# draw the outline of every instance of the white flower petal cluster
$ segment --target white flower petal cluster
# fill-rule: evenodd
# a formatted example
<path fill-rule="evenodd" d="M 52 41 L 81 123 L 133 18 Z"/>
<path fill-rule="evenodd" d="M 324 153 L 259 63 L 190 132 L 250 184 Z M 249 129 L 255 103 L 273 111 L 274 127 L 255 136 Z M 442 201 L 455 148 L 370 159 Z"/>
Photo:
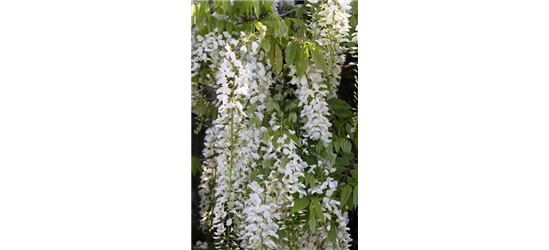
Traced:
<path fill-rule="evenodd" d="M 331 124 L 326 117 L 329 113 L 329 109 L 326 100 L 329 91 L 327 90 L 326 81 L 323 77 L 323 72 L 315 67 L 314 64 L 310 64 L 306 76 L 299 78 L 296 77 L 289 82 L 298 86 L 296 94 L 300 101 L 300 106 L 302 106 L 301 119 L 303 125 L 301 128 L 303 137 L 322 142 L 326 145 L 331 142 L 332 133 L 329 130 Z M 348 249 L 351 239 L 346 227 L 348 219 L 346 214 L 341 211 L 339 207 L 340 203 L 332 198 L 332 197 L 338 186 L 338 182 L 329 177 L 325 181 L 316 183 L 315 187 L 307 189 L 308 195 L 321 194 L 325 195 L 321 204 L 324 216 L 330 221 L 332 221 L 338 226 L 334 229 L 337 230 L 339 249 Z M 334 249 L 332 243 L 327 240 L 326 241 L 330 227 L 328 224 L 327 228 L 319 227 L 314 235 L 305 230 L 300 231 L 302 235 L 300 245 L 301 249 Z M 335 171 L 335 167 L 323 161 L 319 160 L 319 166 L 314 165 L 308 166 L 307 172 L 314 173 L 315 168 L 319 168 L 326 176 Z M 295 69 L 291 68 L 291 73 L 295 74 Z"/>
<path fill-rule="evenodd" d="M 200 66 L 201 58 L 196 52 L 199 47 L 200 47 L 197 42 L 195 35 L 195 33 L 196 29 L 194 27 L 191 31 L 192 35 L 191 36 L 191 78 L 197 75 L 200 70 Z M 191 100 L 191 104 L 195 102 L 197 96 L 201 95 L 200 94 L 198 90 L 194 85 L 191 90 L 192 91 Z"/>
<path fill-rule="evenodd" d="M 358 23 L 355 28 L 355 32 L 353 32 L 351 36 L 352 38 L 352 42 L 356 43 L 356 46 L 352 47 L 351 49 L 351 53 L 354 58 L 358 58 Z M 358 82 L 358 75 L 355 75 L 355 80 L 357 84 Z M 358 59 L 357 62 L 355 64 L 357 67 L 356 72 L 358 72 Z"/>
<path fill-rule="evenodd" d="M 297 145 L 289 138 L 284 134 L 276 139 L 272 135 L 265 148 L 263 158 L 266 160 L 274 160 L 273 169 L 267 177 L 260 177 L 261 182 L 252 182 L 249 186 L 251 191 L 244 210 L 244 214 L 246 218 L 247 226 L 242 234 L 245 240 L 242 246 L 246 249 L 257 249 L 266 246 L 270 249 L 286 249 L 284 246 L 290 242 L 282 240 L 276 246 L 274 243 L 279 237 L 276 232 L 283 226 L 283 219 L 289 216 L 289 212 L 293 204 L 293 198 L 292 194 L 297 193 L 302 197 L 306 194 L 305 189 L 305 185 L 299 181 L 299 177 L 304 176 L 304 168 L 308 166 L 297 153 Z M 280 131 L 281 125 L 276 121 L 276 116 L 271 116 L 270 124 L 275 132 Z M 288 131 L 295 134 L 295 131 Z"/>
<path fill-rule="evenodd" d="M 340 44 L 348 42 L 349 32 L 350 30 L 349 19 L 352 8 L 351 4 L 353 0 L 328 0 L 323 2 L 319 5 L 319 9 L 309 26 L 313 34 L 317 41 L 328 49 L 327 56 L 328 71 L 327 73 L 332 92 L 329 93 L 329 98 L 337 97 L 335 94 L 339 86 L 339 81 L 341 70 L 341 68 L 345 61 L 346 46 Z"/>
<path fill-rule="evenodd" d="M 197 241 L 196 244 L 196 245 L 198 248 L 199 249 L 208 249 L 208 243 L 206 242 Z"/>
<path fill-rule="evenodd" d="M 294 6 L 295 6 L 295 0 L 284 0 L 285 5 Z"/>
<path fill-rule="evenodd" d="M 318 160 L 318 165 L 308 165 L 297 153 L 310 154 L 305 147 L 300 148 L 291 137 L 297 134 L 302 146 L 309 141 L 320 142 L 325 146 L 332 142 L 330 129 L 332 125 L 327 117 L 330 111 L 326 100 L 335 96 L 339 79 L 340 69 L 345 59 L 345 48 L 341 45 L 349 36 L 348 13 L 350 9 L 350 0 L 331 0 L 323 1 L 311 0 L 318 8 L 309 28 L 315 35 L 314 39 L 327 48 L 326 59 L 329 69 L 325 72 L 317 68 L 312 60 L 305 76 L 292 78 L 289 82 L 297 87 L 294 93 L 299 99 L 299 128 L 296 132 L 282 124 L 283 111 L 266 112 L 268 103 L 273 98 L 270 92 L 274 84 L 281 84 L 282 79 L 275 77 L 270 63 L 263 63 L 266 54 L 260 49 L 261 39 L 265 38 L 266 27 L 258 28 L 259 34 L 233 33 L 213 31 L 202 36 L 195 34 L 193 29 L 191 75 L 195 76 L 202 70 L 213 72 L 208 79 L 201 79 L 201 83 L 215 90 L 218 115 L 206 132 L 202 178 L 199 193 L 201 197 L 202 228 L 213 231 L 216 247 L 223 245 L 231 248 L 256 249 L 348 249 L 350 240 L 347 225 L 347 214 L 341 211 L 339 202 L 334 196 L 339 184 L 329 177 L 319 179 L 312 188 L 308 188 L 299 180 L 307 173 L 317 172 L 327 176 L 335 170 L 332 162 Z M 300 221 L 304 215 L 303 211 L 290 213 L 294 203 L 294 195 L 301 198 L 310 195 L 321 196 L 320 205 L 327 223 L 318 227 L 312 235 L 302 222 L 297 226 L 287 226 L 288 221 Z M 275 10 L 281 5 L 295 5 L 294 0 L 278 0 L 273 3 Z M 338 246 L 335 248 L 327 237 L 336 230 Z M 230 21 L 227 17 L 214 12 L 212 16 L 218 20 Z M 197 247 L 208 248 L 207 243 L 197 242 Z M 295 68 L 290 66 L 290 75 L 296 75 Z M 263 139 L 267 131 L 273 132 L 269 138 Z M 278 234 L 287 232 L 291 234 L 281 238 Z M 267 171 L 259 175 L 254 175 L 260 171 Z M 269 167 L 265 167 L 265 161 L 269 162 Z M 264 120 L 268 125 L 261 125 Z"/>
<path fill-rule="evenodd" d="M 277 11 L 278 13 L 278 8 L 283 6 L 286 5 L 291 6 L 295 6 L 295 0 L 273 0 L 273 7 L 276 13 Z"/>
<path fill-rule="evenodd" d="M 353 42 L 357 44 L 356 46 L 351 48 L 352 49 L 354 53 L 358 52 L 358 23 L 355 27 L 355 31 L 351 34 L 352 39 L 351 42 Z"/>
<path fill-rule="evenodd" d="M 304 230 L 299 238 L 298 249 L 324 249 L 329 250 L 350 249 L 350 243 L 352 240 L 347 230 L 350 230 L 346 226 L 346 223 L 348 223 L 347 212 L 344 212 L 337 220 L 341 222 L 336 222 L 335 224 L 337 232 L 336 235 L 337 245 L 338 246 L 334 247 L 333 243 L 326 240 L 331 229 L 330 225 L 323 227 L 317 228 L 314 234 L 310 234 L 310 231 Z M 336 214 L 341 214 L 341 211 L 335 211 Z M 332 202 L 336 205 L 336 200 Z M 343 222 L 345 225 L 342 225 Z"/>
<path fill-rule="evenodd" d="M 273 0 L 272 2 L 274 10 L 276 11 L 274 12 L 278 12 L 278 7 L 280 3 L 281 0 Z"/>
<path fill-rule="evenodd" d="M 230 34 L 227 32 L 220 33 L 214 32 L 210 32 L 204 36 L 198 35 L 195 36 L 196 29 L 192 29 L 192 37 L 191 42 L 192 46 L 191 57 L 191 77 L 196 76 L 201 70 L 208 69 L 217 69 L 220 56 L 220 52 L 223 48 L 222 47 L 225 43 L 225 39 L 229 38 Z M 215 79 L 201 79 L 202 84 L 212 87 L 215 85 Z M 199 95 L 196 88 L 192 88 L 193 97 Z M 194 98 L 191 103 L 194 103 Z"/>
<path fill-rule="evenodd" d="M 219 116 L 207 132 L 204 153 L 207 159 L 204 163 L 203 183 L 200 193 L 203 200 L 201 205 L 204 222 L 210 218 L 211 223 L 205 225 L 214 228 L 216 237 L 221 242 L 225 241 L 224 234 L 233 234 L 242 240 L 242 247 L 249 249 L 257 249 L 260 245 L 275 248 L 274 238 L 278 237 L 279 222 L 291 201 L 284 192 L 305 194 L 303 184 L 299 183 L 298 177 L 303 175 L 303 162 L 296 153 L 297 145 L 289 143 L 283 144 L 284 149 L 277 149 L 278 154 L 286 153 L 290 163 L 283 165 L 276 161 L 274 166 L 279 167 L 278 172 L 272 171 L 277 176 L 269 176 L 271 183 L 261 183 L 266 190 L 256 184 L 247 184 L 251 171 L 257 168 L 265 154 L 269 155 L 273 149 L 272 145 L 262 145 L 261 137 L 266 127 L 249 126 L 252 116 L 262 120 L 268 99 L 268 90 L 274 79 L 269 74 L 271 66 L 262 64 L 260 59 L 265 55 L 259 51 L 259 42 L 249 41 L 243 32 L 238 39 L 229 38 L 222 42 L 223 46 L 217 51 L 218 55 L 215 87 L 219 106 Z M 253 104 L 256 109 L 243 110 L 243 104 Z M 213 183 L 215 190 L 211 191 Z M 285 182 L 290 188 L 283 185 Z"/>
<path fill-rule="evenodd" d="M 328 65 L 328 71 L 324 72 L 317 68 L 311 60 L 305 75 L 301 78 L 295 77 L 289 82 L 299 87 L 295 92 L 300 101 L 302 129 L 302 137 L 322 142 L 324 146 L 331 142 L 332 133 L 328 129 L 332 126 L 327 118 L 329 114 L 329 107 L 325 100 L 335 97 L 339 82 L 341 67 L 345 60 L 346 46 L 340 46 L 344 42 L 348 42 L 348 35 L 350 27 L 348 22 L 351 1 L 345 0 L 329 0 L 318 4 L 319 10 L 309 24 L 309 28 L 318 42 L 327 48 L 327 52 L 325 58 Z M 342 212 L 339 207 L 340 203 L 332 197 L 338 186 L 338 182 L 329 177 L 324 180 L 318 180 L 316 185 L 306 191 L 311 195 L 324 195 L 321 204 L 324 215 L 329 222 L 325 227 L 320 227 L 312 234 L 305 229 L 300 230 L 300 249 L 334 249 L 332 243 L 327 240 L 329 231 L 334 229 L 337 235 L 338 249 L 348 249 L 351 239 L 346 226 L 348 221 L 347 214 Z M 314 173 L 318 167 L 326 176 L 336 170 L 330 163 L 319 160 L 319 166 L 309 166 L 307 172 Z M 291 74 L 296 75 L 293 66 L 289 69 Z M 309 1 L 315 5 L 318 1 Z"/>
<path fill-rule="evenodd" d="M 247 54 L 241 55 L 241 47 L 246 46 L 246 41 L 240 37 L 236 39 L 225 35 L 226 40 L 218 41 L 211 39 L 198 39 L 203 41 L 201 49 L 208 52 L 206 58 L 216 58 L 217 66 L 215 77 L 216 81 L 213 85 L 216 89 L 217 97 L 219 106 L 217 119 L 213 121 L 212 126 L 206 133 L 204 154 L 207 159 L 204 163 L 204 169 L 200 194 L 202 199 L 201 206 L 204 226 L 213 228 L 218 239 L 228 235 L 235 235 L 233 220 L 238 220 L 243 206 L 247 177 L 249 172 L 249 148 L 241 147 L 241 145 L 249 145 L 246 135 L 239 132 L 247 129 L 247 116 L 243 109 L 242 103 L 247 102 L 248 93 L 253 80 L 252 72 L 257 66 L 257 60 L 248 62 L 251 58 L 247 57 Z M 217 37 L 213 34 L 207 34 L 211 37 Z M 227 241 L 233 240 L 228 236 Z M 208 45 L 213 45 L 214 50 Z"/>
<path fill-rule="evenodd" d="M 277 230 L 278 232 L 279 226 L 275 220 L 281 220 L 280 213 L 277 212 L 278 208 L 276 200 L 272 196 L 270 190 L 266 190 L 254 181 L 247 186 L 252 190 L 246 203 L 246 207 L 243 212 L 246 216 L 245 220 L 246 224 L 242 234 L 244 241 L 242 246 L 246 249 L 261 249 L 263 245 L 271 249 L 275 249 L 277 246 L 272 238 L 278 239 Z"/>
<path fill-rule="evenodd" d="M 307 71 L 307 77 L 303 76 L 301 78 L 295 77 L 289 82 L 298 86 L 296 94 L 300 101 L 299 105 L 302 109 L 300 116 L 300 120 L 303 124 L 301 128 L 304 138 L 309 138 L 315 141 L 321 141 L 325 146 L 331 142 L 331 133 L 329 130 L 331 123 L 327 117 L 329 114 L 329 108 L 327 102 L 326 102 L 329 92 L 326 86 L 326 80 L 323 78 L 322 71 L 313 65 L 310 65 Z M 295 67 L 292 66 L 291 70 L 291 74 L 295 74 Z"/>
<path fill-rule="evenodd" d="M 204 230 L 209 229 L 212 225 L 212 208 L 212 204 L 215 204 L 213 193 L 216 184 L 215 175 L 218 169 L 212 167 L 216 161 L 217 151 L 222 150 L 221 145 L 215 143 L 215 136 L 220 132 L 219 129 L 214 126 L 207 129 L 205 139 L 205 149 L 202 151 L 206 159 L 203 163 L 204 167 L 201 177 L 201 183 L 199 187 L 199 194 L 201 198 L 200 206 L 201 216 L 201 225 Z"/>

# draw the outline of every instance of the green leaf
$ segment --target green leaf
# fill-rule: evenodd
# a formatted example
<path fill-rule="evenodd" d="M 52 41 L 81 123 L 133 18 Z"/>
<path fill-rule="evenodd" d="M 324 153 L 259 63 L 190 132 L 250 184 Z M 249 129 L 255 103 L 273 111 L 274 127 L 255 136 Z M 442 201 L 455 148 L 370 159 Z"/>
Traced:
<path fill-rule="evenodd" d="M 268 130 L 264 131 L 262 135 L 265 142 L 267 144 L 269 143 L 271 135 L 272 135 L 272 129 L 269 128 Z"/>
<path fill-rule="evenodd" d="M 253 9 L 257 19 L 258 18 L 259 18 L 261 13 L 260 10 L 261 9 L 260 6 L 260 2 L 258 1 L 252 1 L 253 3 Z"/>
<path fill-rule="evenodd" d="M 337 116 L 344 119 L 344 118 L 348 118 L 353 116 L 353 114 L 350 110 L 346 109 L 336 109 L 334 110 Z"/>
<path fill-rule="evenodd" d="M 307 176 L 309 177 L 309 187 L 314 188 L 316 187 L 316 178 L 312 175 Z"/>
<path fill-rule="evenodd" d="M 346 126 L 346 131 L 348 135 L 349 133 L 350 137 L 354 137 L 354 132 L 356 132 L 356 128 L 353 132 L 353 126 L 349 123 L 347 123 Z"/>
<path fill-rule="evenodd" d="M 327 103 L 335 110 L 340 109 L 349 110 L 352 108 L 348 103 L 343 100 L 337 98 L 334 98 L 327 100 Z"/>
<path fill-rule="evenodd" d="M 326 66 L 326 62 L 324 58 L 324 56 L 318 49 L 314 48 L 312 50 L 312 54 L 313 60 L 315 64 L 317 67 L 325 72 L 327 71 Z"/>
<path fill-rule="evenodd" d="M 273 6 L 273 1 L 262 1 L 262 2 L 264 9 L 270 11 L 268 10 L 272 10 Z M 241 2 L 239 1 L 234 1 L 237 2 Z"/>
<path fill-rule="evenodd" d="M 304 70 L 302 69 L 301 68 L 299 64 L 301 55 L 300 49 L 302 48 L 298 45 L 294 45 L 296 52 L 294 62 L 296 70 L 296 72 L 298 76 L 302 76 L 304 74 Z"/>
<path fill-rule="evenodd" d="M 260 122 L 258 117 L 257 116 L 253 116 L 250 120 L 250 125 L 249 123 L 250 127 L 256 126 L 254 127 L 259 128 L 260 128 Z"/>
<path fill-rule="evenodd" d="M 243 2 L 242 5 L 238 10 L 239 11 L 238 16 L 242 16 L 246 15 L 248 17 L 250 13 L 251 7 L 249 1 L 241 1 Z"/>
<path fill-rule="evenodd" d="M 274 67 L 275 65 L 275 50 L 269 50 L 269 52 L 267 53 L 269 61 L 269 63 L 272 64 L 270 65 Z"/>
<path fill-rule="evenodd" d="M 335 148 L 336 153 L 339 153 L 340 145 L 340 140 L 336 140 L 333 145 L 334 145 L 334 150 Z"/>
<path fill-rule="evenodd" d="M 199 12 L 200 8 L 199 9 L 200 5 L 201 4 L 194 5 L 194 3 L 191 7 L 191 18 L 194 19 L 195 15 Z"/>
<path fill-rule="evenodd" d="M 342 206 L 346 204 L 350 197 L 353 190 L 351 186 L 350 185 L 346 185 L 345 187 L 344 185 L 342 192 L 341 190 L 340 198 L 340 202 Z"/>
<path fill-rule="evenodd" d="M 325 53 L 328 52 L 325 46 L 321 45 L 318 41 L 312 41 L 312 44 L 313 42 L 315 48 L 319 50 L 321 53 Z"/>
<path fill-rule="evenodd" d="M 333 152 L 333 146 L 332 144 L 328 144 L 325 148 L 325 151 L 331 155 Z"/>
<path fill-rule="evenodd" d="M 203 171 L 202 166 L 200 160 L 196 157 L 192 156 L 192 157 L 191 169 L 192 175 L 194 175 L 198 172 L 202 172 Z"/>
<path fill-rule="evenodd" d="M 243 31 L 244 31 L 244 27 L 241 25 L 237 26 L 235 26 L 234 29 L 235 32 L 239 33 Z"/>
<path fill-rule="evenodd" d="M 295 142 L 297 146 L 300 146 L 301 144 L 299 139 L 295 134 L 291 134 L 289 131 L 285 130 L 284 131 L 284 132 L 289 138 Z"/>
<path fill-rule="evenodd" d="M 337 157 L 335 163 L 337 165 L 344 166 L 348 166 L 350 163 L 351 162 L 347 159 L 342 157 Z"/>
<path fill-rule="evenodd" d="M 340 181 L 343 177 L 344 176 L 340 173 L 334 172 L 335 173 L 330 173 L 332 174 L 328 175 L 336 180 Z"/>
<path fill-rule="evenodd" d="M 271 172 L 271 168 L 269 166 L 268 168 L 264 168 L 262 171 L 262 174 L 265 176 L 269 176 L 270 172 Z"/>
<path fill-rule="evenodd" d="M 310 175 L 309 173 L 305 173 L 304 179 L 304 183 L 307 187 L 310 181 L 309 175 Z"/>
<path fill-rule="evenodd" d="M 230 22 L 227 22 L 226 24 L 226 28 L 229 33 L 233 33 L 232 32 L 234 28 L 234 24 Z"/>
<path fill-rule="evenodd" d="M 288 162 L 288 160 L 286 156 L 285 156 L 281 158 L 281 163 L 280 161 L 281 166 L 285 166 Z"/>
<path fill-rule="evenodd" d="M 286 36 L 289 30 L 289 28 L 285 22 L 281 20 L 282 21 L 277 21 L 275 27 L 274 25 L 274 30 L 273 34 L 275 38 L 280 38 Z"/>
<path fill-rule="evenodd" d="M 349 198 L 349 199 L 346 204 L 345 206 L 349 208 L 350 209 L 352 209 L 353 205 L 354 207 L 353 200 L 354 199 Z"/>
<path fill-rule="evenodd" d="M 298 118 L 297 119 L 297 114 L 294 112 L 293 112 L 289 114 L 288 117 L 289 121 L 293 123 L 296 123 Z M 299 144 L 298 142 L 295 143 Z"/>
<path fill-rule="evenodd" d="M 249 178 L 250 182 L 256 181 L 258 180 L 257 177 L 259 174 L 259 170 L 254 170 L 256 171 L 251 172 Z"/>
<path fill-rule="evenodd" d="M 245 23 L 241 26 L 243 27 L 243 31 L 247 33 L 247 32 L 251 32 L 251 30 L 253 30 L 255 25 L 254 25 L 251 23 Z"/>
<path fill-rule="evenodd" d="M 317 163 L 317 161 L 312 157 L 307 155 L 303 155 L 301 156 L 303 160 L 304 160 L 310 165 L 316 165 Z"/>
<path fill-rule="evenodd" d="M 357 180 L 352 177 L 348 177 L 347 179 L 347 183 L 351 184 L 353 187 L 357 186 L 358 184 Z"/>
<path fill-rule="evenodd" d="M 315 146 L 315 150 L 317 154 L 320 154 L 325 151 L 323 151 L 323 146 L 321 141 L 319 141 Z"/>
<path fill-rule="evenodd" d="M 337 239 L 337 235 L 334 227 L 332 227 L 330 231 L 328 233 L 328 239 L 332 244 L 334 249 L 339 249 L 339 245 Z"/>
<path fill-rule="evenodd" d="M 283 125 L 288 128 L 293 128 L 293 123 L 291 122 L 289 117 L 285 118 L 283 120 Z"/>
<path fill-rule="evenodd" d="M 344 139 L 345 137 L 345 131 L 342 129 L 338 129 L 338 132 L 337 133 L 339 138 Z M 339 126 L 337 123 L 336 126 Z M 340 121 L 336 122 L 339 123 L 339 122 Z"/>
<path fill-rule="evenodd" d="M 287 112 L 289 112 L 296 111 L 299 106 L 299 102 L 300 102 L 298 98 L 296 98 L 285 106 L 287 107 L 283 109 Z M 291 88 L 287 90 L 288 92 Z M 293 89 L 292 90 L 293 92 Z"/>
<path fill-rule="evenodd" d="M 283 65 L 283 61 L 282 52 L 279 46 L 277 45 L 276 44 L 275 53 L 275 63 L 277 72 L 280 73 L 282 70 Z"/>
<path fill-rule="evenodd" d="M 284 90 L 284 97 L 286 97 L 290 95 L 293 95 L 294 93 L 294 89 L 292 88 L 286 88 L 288 89 Z M 289 102 L 288 105 L 293 105 L 293 102 Z"/>
<path fill-rule="evenodd" d="M 261 40 L 260 45 L 262 49 L 263 47 L 263 49 L 267 54 L 270 50 L 270 41 L 268 39 L 265 39 Z"/>
<path fill-rule="evenodd" d="M 325 221 L 324 215 L 323 214 L 322 209 L 318 201 L 319 200 L 315 200 L 311 202 L 314 206 L 315 214 L 316 218 L 323 222 Z"/>
<path fill-rule="evenodd" d="M 295 54 L 297 54 L 294 52 L 295 42 L 289 42 L 286 48 L 285 55 L 286 63 L 291 66 L 295 58 Z"/>
<path fill-rule="evenodd" d="M 299 198 L 294 200 L 294 205 L 291 210 L 291 214 L 292 213 L 296 212 L 301 211 L 306 208 L 309 204 L 310 203 L 310 199 L 306 196 L 300 199 Z"/>
<path fill-rule="evenodd" d="M 280 110 L 278 103 L 272 100 L 271 100 L 267 103 L 266 107 L 268 112 L 272 112 L 274 110 Z"/>
<path fill-rule="evenodd" d="M 291 237 L 289 231 L 285 230 L 278 230 L 277 233 L 278 237 L 273 237 L 272 240 L 275 244 L 276 245 L 278 245 L 282 240 L 283 239 L 287 239 L 285 238 Z"/>
<path fill-rule="evenodd" d="M 342 173 L 347 170 L 347 167 L 343 166 L 335 166 L 337 174 L 338 173 Z"/>
<path fill-rule="evenodd" d="M 307 25 L 303 22 L 304 21 L 298 18 L 290 18 L 293 22 L 298 24 L 302 26 L 306 26 Z M 295 11 L 297 11 L 302 8 L 299 8 Z"/>
<path fill-rule="evenodd" d="M 316 221 L 315 214 L 313 210 L 314 210 L 312 206 L 310 207 L 309 218 L 309 228 L 311 233 L 314 233 L 316 229 Z"/>
<path fill-rule="evenodd" d="M 355 159 L 354 154 L 352 151 L 348 153 L 344 152 L 341 152 L 341 156 L 345 158 L 346 158 L 351 161 L 351 160 Z"/>
<path fill-rule="evenodd" d="M 296 10 L 296 16 L 299 18 L 301 18 L 303 14 L 303 10 L 304 11 L 302 7 L 298 7 Z"/>
<path fill-rule="evenodd" d="M 224 21 L 218 20 L 215 21 L 215 26 L 218 30 L 220 32 L 224 30 L 225 26 L 225 25 Z"/>
<path fill-rule="evenodd" d="M 313 43 L 314 41 L 309 38 L 305 37 L 299 37 L 299 39 L 306 42 Z"/>
<path fill-rule="evenodd" d="M 264 168 L 270 168 L 273 164 L 273 160 L 263 160 L 262 164 Z"/>
<path fill-rule="evenodd" d="M 298 76 L 302 76 L 306 71 L 308 67 L 309 63 L 309 53 L 307 48 L 303 47 L 301 47 L 301 49 L 299 52 L 299 57 L 297 65 L 300 70 L 301 74 L 300 75 L 298 71 Z"/>
<path fill-rule="evenodd" d="M 343 152 L 346 153 L 350 153 L 352 148 L 352 145 L 350 141 L 345 139 L 341 139 L 340 146 Z"/>
<path fill-rule="evenodd" d="M 278 140 L 281 136 L 281 134 L 277 132 L 274 132 L 274 135 L 272 137 L 272 142 L 275 143 L 276 146 L 277 144 L 276 145 L 277 142 Z"/>
<path fill-rule="evenodd" d="M 286 18 L 285 21 L 286 26 L 287 30 L 286 34 L 287 36 L 288 32 L 295 30 L 294 29 L 292 24 L 292 20 L 290 18 Z"/>
<path fill-rule="evenodd" d="M 234 1 L 233 4 L 230 9 L 232 13 L 234 11 L 240 6 L 241 2 L 242 1 Z"/>
<path fill-rule="evenodd" d="M 353 177 L 357 180 L 358 180 L 358 170 L 356 169 L 352 170 L 350 172 Z"/>
<path fill-rule="evenodd" d="M 328 152 L 324 151 L 325 152 L 320 153 L 320 155 L 329 165 L 333 165 L 335 161 L 335 157 L 332 151 Z"/>

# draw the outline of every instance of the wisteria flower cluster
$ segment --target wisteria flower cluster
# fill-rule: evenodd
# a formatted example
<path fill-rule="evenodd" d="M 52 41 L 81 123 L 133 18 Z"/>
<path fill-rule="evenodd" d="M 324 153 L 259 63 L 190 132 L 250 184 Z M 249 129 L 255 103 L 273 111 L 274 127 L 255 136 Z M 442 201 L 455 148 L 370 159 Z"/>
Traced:
<path fill-rule="evenodd" d="M 194 243 L 195 249 L 349 249 L 352 240 L 348 229 L 349 212 L 357 207 L 357 137 L 351 122 L 356 115 L 345 101 L 337 98 L 341 71 L 348 51 L 347 42 L 357 42 L 356 33 L 358 29 L 350 26 L 349 19 L 353 13 L 351 0 L 311 0 L 302 5 L 292 0 L 256 1 L 221 1 L 193 0 L 192 5 L 192 53 L 191 64 L 193 112 L 201 123 L 205 124 L 204 150 L 198 161 L 200 172 L 200 213 L 202 230 L 212 238 Z"/>

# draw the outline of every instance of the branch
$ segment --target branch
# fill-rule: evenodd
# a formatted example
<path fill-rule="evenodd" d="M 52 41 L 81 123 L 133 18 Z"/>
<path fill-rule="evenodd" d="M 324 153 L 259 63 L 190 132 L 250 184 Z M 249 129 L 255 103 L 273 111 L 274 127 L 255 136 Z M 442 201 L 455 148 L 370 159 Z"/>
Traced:
<path fill-rule="evenodd" d="M 296 9 L 302 6 L 301 4 L 299 5 L 295 5 L 295 8 L 291 10 L 284 13 L 278 15 L 281 17 L 287 16 L 289 14 L 295 11 L 296 11 Z"/>
<path fill-rule="evenodd" d="M 345 167 L 348 168 L 345 170 L 344 175 L 337 188 L 342 187 L 345 185 L 342 183 L 347 183 L 347 177 L 351 176 L 350 175 L 350 171 L 355 168 L 354 167 L 355 162 L 354 159 L 352 159 L 350 165 Z"/>
<path fill-rule="evenodd" d="M 342 68 L 342 69 L 346 69 L 357 65 L 355 64 L 345 64 L 347 65 L 343 65 Z"/>

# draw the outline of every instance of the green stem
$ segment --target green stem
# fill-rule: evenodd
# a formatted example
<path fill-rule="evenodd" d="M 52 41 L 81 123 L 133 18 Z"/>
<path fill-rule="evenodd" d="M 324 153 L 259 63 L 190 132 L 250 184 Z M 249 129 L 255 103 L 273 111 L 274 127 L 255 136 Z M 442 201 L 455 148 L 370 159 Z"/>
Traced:
<path fill-rule="evenodd" d="M 231 108 L 230 115 L 231 115 L 230 130 L 230 147 L 231 147 L 230 151 L 229 178 L 229 191 L 228 193 L 230 196 L 228 200 L 228 204 L 227 205 L 229 212 L 232 210 L 232 204 L 233 184 L 232 179 L 233 175 L 232 172 L 234 165 L 234 158 L 235 144 L 234 121 L 234 108 Z M 227 244 L 230 248 L 230 238 L 229 236 L 230 232 L 230 226 L 227 226 L 226 238 Z M 231 95 L 231 102 L 235 103 L 235 97 L 234 92 L 235 84 L 233 83 Z"/>

